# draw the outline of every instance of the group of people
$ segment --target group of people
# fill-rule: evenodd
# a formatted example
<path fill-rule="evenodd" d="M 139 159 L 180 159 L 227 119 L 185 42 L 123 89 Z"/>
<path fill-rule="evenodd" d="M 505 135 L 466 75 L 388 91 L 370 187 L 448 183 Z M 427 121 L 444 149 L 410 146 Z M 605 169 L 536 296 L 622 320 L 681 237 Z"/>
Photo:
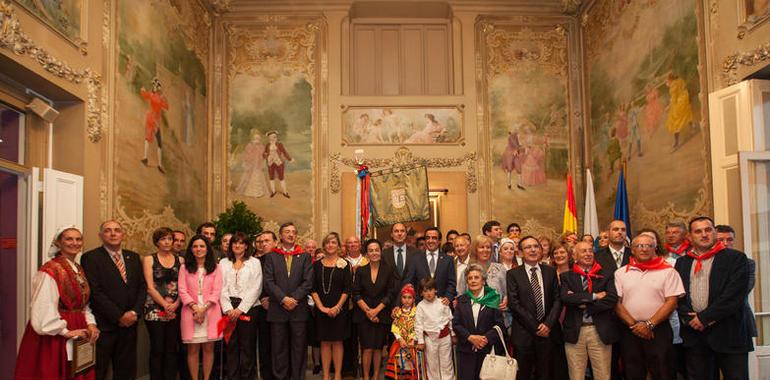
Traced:
<path fill-rule="evenodd" d="M 642 229 L 630 240 L 624 222 L 616 219 L 597 237 L 566 234 L 554 242 L 546 237 L 525 236 L 518 224 L 509 224 L 506 235 L 498 221 L 486 222 L 479 236 L 449 231 L 442 245 L 442 231 L 432 226 L 416 237 L 401 223 L 393 224 L 388 242 L 371 239 L 362 244 L 356 236 L 344 240 L 331 231 L 318 244 L 309 238 L 299 245 L 296 227 L 290 222 L 252 237 L 236 231 L 217 235 L 215 224 L 205 222 L 189 240 L 183 232 L 159 227 L 151 237 L 158 251 L 142 256 L 121 247 L 126 234 L 118 221 L 105 221 L 100 227 L 101 246 L 83 254 L 78 265 L 76 258 L 83 248 L 82 233 L 71 225 L 56 232 L 50 251 L 52 257 L 35 276 L 30 321 L 19 349 L 15 379 L 71 378 L 105 379 L 111 366 L 113 379 L 136 379 L 137 321 L 143 318 L 150 338 L 150 379 L 200 378 L 210 379 L 217 359 L 227 379 L 287 379 L 305 379 L 309 346 L 319 347 L 322 378 L 339 380 L 351 368 L 365 379 L 377 379 L 383 370 L 388 378 L 477 379 L 486 356 L 493 348 L 498 355 L 510 348 L 518 363 L 517 379 L 643 379 L 719 379 L 748 379 L 748 357 L 756 330 L 748 299 L 754 280 L 754 262 L 732 247 L 736 233 L 728 226 L 716 226 L 709 217 L 697 217 L 688 223 L 674 222 L 665 225 L 665 242 L 654 229 Z M 77 339 L 90 340 L 96 347 L 96 367 L 74 375 L 69 372 L 67 345 Z"/>

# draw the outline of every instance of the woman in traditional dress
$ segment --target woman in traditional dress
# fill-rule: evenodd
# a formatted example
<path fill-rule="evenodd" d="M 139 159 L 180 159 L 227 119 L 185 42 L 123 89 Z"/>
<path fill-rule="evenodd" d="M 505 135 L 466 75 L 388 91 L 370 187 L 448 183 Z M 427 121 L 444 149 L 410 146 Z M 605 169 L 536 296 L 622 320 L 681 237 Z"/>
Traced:
<path fill-rule="evenodd" d="M 661 119 L 662 112 L 662 108 L 659 97 L 659 92 L 655 86 L 649 86 L 646 93 L 645 98 L 646 103 L 644 107 L 644 126 L 648 136 L 651 136 L 657 129 Z"/>
<path fill-rule="evenodd" d="M 264 162 L 263 155 L 265 148 L 261 141 L 261 136 L 259 131 L 255 129 L 252 132 L 252 139 L 246 146 L 240 157 L 241 164 L 244 170 L 237 188 L 236 192 L 245 196 L 258 198 L 264 196 L 267 192 L 267 186 L 264 171 Z"/>
<path fill-rule="evenodd" d="M 666 84 L 669 88 L 670 100 L 667 119 L 665 124 L 668 132 L 674 135 L 674 142 L 672 146 L 672 151 L 678 149 L 680 145 L 679 136 L 682 130 L 693 121 L 693 114 L 686 82 L 671 72 L 666 79 Z"/>
<path fill-rule="evenodd" d="M 183 343 L 187 344 L 187 360 L 190 373 L 193 379 L 199 379 L 199 354 L 202 348 L 203 354 L 203 380 L 209 380 L 212 371 L 214 356 L 214 342 L 220 340 L 222 336 L 217 327 L 218 322 L 222 316 L 220 306 L 220 297 L 223 284 L 221 271 L 217 265 L 213 250 L 206 238 L 201 235 L 195 235 L 191 239 L 185 254 L 185 263 L 179 273 L 179 295 L 184 306 L 181 312 L 181 333 Z"/>
<path fill-rule="evenodd" d="M 343 341 L 349 337 L 351 327 L 348 315 L 347 301 L 351 292 L 352 282 L 352 275 L 351 266 L 348 261 L 340 257 L 341 242 L 338 233 L 329 233 L 323 240 L 324 257 L 313 264 L 313 286 L 311 295 L 317 309 L 316 318 L 316 335 L 321 344 L 321 357 L 324 380 L 329 380 L 331 363 L 334 362 L 334 380 L 341 380 L 344 350 Z"/>
<path fill-rule="evenodd" d="M 59 228 L 55 235 L 48 254 L 54 257 L 42 266 L 33 278 L 33 294 L 29 320 L 18 353 L 14 378 L 18 380 L 89 379 L 95 379 L 94 366 L 72 376 L 71 365 L 67 347 L 72 345 L 72 340 L 87 339 L 93 344 L 99 338 L 99 332 L 93 315 L 88 304 L 90 289 L 82 267 L 75 262 L 76 255 L 82 251 L 82 233 L 74 226 Z"/>
<path fill-rule="evenodd" d="M 142 258 L 144 276 L 147 286 L 147 297 L 145 302 L 143 314 L 150 340 L 149 364 L 151 380 L 162 379 L 172 380 L 176 379 L 178 364 L 178 344 L 180 333 L 179 321 L 177 316 L 181 302 L 178 296 L 178 284 L 179 270 L 184 260 L 172 252 L 173 242 L 173 231 L 169 228 L 163 227 L 154 231 L 152 237 L 154 245 L 158 248 L 157 252 Z"/>
<path fill-rule="evenodd" d="M 499 308 L 500 296 L 495 289 L 486 285 L 486 277 L 484 269 L 477 264 L 471 264 L 465 272 L 465 279 L 468 291 L 458 297 L 453 320 L 453 329 L 457 337 L 456 360 L 459 380 L 473 380 L 478 379 L 485 356 L 490 352 L 493 346 L 497 354 L 505 352 L 503 346 L 504 342 L 500 340 L 495 328 L 505 331 L 503 316 Z"/>

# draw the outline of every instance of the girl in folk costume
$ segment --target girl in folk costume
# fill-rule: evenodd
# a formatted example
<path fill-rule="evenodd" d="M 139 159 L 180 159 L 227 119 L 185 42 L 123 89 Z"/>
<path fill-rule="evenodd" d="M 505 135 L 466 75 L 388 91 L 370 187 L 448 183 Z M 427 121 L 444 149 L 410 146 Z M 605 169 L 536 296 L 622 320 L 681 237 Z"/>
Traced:
<path fill-rule="evenodd" d="M 415 380 L 426 377 L 420 375 L 421 366 L 416 347 L 416 332 L 415 328 L 416 310 L 414 306 L 416 293 L 414 288 L 411 284 L 407 284 L 401 289 L 400 296 L 401 306 L 396 308 L 393 313 L 393 322 L 391 326 L 391 333 L 393 333 L 395 340 L 391 346 L 386 369 L 385 377 L 391 379 L 404 379 Z"/>
<path fill-rule="evenodd" d="M 33 279 L 33 293 L 30 320 L 26 328 L 19 350 L 14 378 L 18 380 L 25 379 L 94 379 L 95 375 L 93 366 L 77 374 L 71 375 L 67 347 L 72 345 L 72 341 L 78 339 L 87 339 L 94 344 L 100 335 L 94 317 L 88 305 L 90 293 L 89 286 L 81 266 L 75 262 L 75 258 L 82 248 L 82 234 L 75 226 L 68 226 L 59 229 L 55 235 L 49 253 L 53 258 L 42 266 Z"/>

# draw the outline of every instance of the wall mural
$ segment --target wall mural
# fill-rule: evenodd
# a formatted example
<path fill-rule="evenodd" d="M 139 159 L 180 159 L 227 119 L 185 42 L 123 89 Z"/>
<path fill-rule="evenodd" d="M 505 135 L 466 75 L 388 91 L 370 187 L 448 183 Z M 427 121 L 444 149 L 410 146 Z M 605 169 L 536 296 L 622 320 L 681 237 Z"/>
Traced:
<path fill-rule="evenodd" d="M 707 131 L 702 116 L 705 112 L 700 102 L 699 47 L 695 0 L 622 2 L 601 0 L 591 8 L 586 19 L 587 65 L 589 85 L 591 150 L 597 204 L 600 220 L 609 221 L 613 211 L 617 177 L 622 164 L 627 161 L 627 184 L 632 210 L 632 225 L 658 227 L 670 218 L 687 218 L 710 210 L 710 177 L 708 169 Z M 665 168 L 666 175 L 660 176 L 660 168 Z"/>
<path fill-rule="evenodd" d="M 44 21 L 73 42 L 78 42 L 81 37 L 81 17 L 83 6 L 83 0 L 70 0 L 66 1 L 46 0 L 15 0 Z"/>
<path fill-rule="evenodd" d="M 462 138 L 463 115 L 461 109 L 457 107 L 434 108 L 392 107 L 377 108 L 369 107 L 351 107 L 343 110 L 343 142 L 352 145 L 387 145 L 456 144 L 460 142 Z"/>
<path fill-rule="evenodd" d="M 483 53 L 483 87 L 491 152 L 491 217 L 504 224 L 515 222 L 525 225 L 528 231 L 561 232 L 569 153 L 567 46 L 566 32 L 562 29 L 499 25 L 483 21 L 478 25 Z"/>
<path fill-rule="evenodd" d="M 227 131 L 227 205 L 236 200 L 243 201 L 258 215 L 265 220 L 263 226 L 276 230 L 278 224 L 289 221 L 295 222 L 302 235 L 313 231 L 314 174 L 313 169 L 313 138 L 316 82 L 315 54 L 319 25 L 313 23 L 297 25 L 227 26 L 229 64 L 227 70 L 227 98 L 229 113 L 229 124 Z"/>
<path fill-rule="evenodd" d="M 118 2 L 117 37 L 117 57 L 115 89 L 114 141 L 115 153 L 115 186 L 117 214 L 129 225 L 138 225 L 130 245 L 136 248 L 152 249 L 148 235 L 152 230 L 141 230 L 142 223 L 131 223 L 135 220 L 161 214 L 169 216 L 162 223 L 195 225 L 205 220 L 207 213 L 207 101 L 208 13 L 196 2 L 179 2 L 168 0 L 123 0 Z"/>

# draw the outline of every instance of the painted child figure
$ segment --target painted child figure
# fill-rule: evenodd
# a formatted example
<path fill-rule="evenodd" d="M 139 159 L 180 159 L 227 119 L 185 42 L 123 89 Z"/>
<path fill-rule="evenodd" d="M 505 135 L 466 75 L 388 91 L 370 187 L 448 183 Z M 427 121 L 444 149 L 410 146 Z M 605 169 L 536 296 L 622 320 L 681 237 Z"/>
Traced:
<path fill-rule="evenodd" d="M 419 377 L 419 371 L 417 363 L 415 322 L 416 310 L 414 304 L 416 293 L 414 288 L 411 284 L 407 284 L 401 289 L 400 296 L 400 307 L 395 308 L 392 314 L 393 320 L 391 327 L 391 333 L 393 333 L 395 339 L 389 351 L 389 356 L 386 369 L 385 377 L 391 379 L 405 379 L 417 380 Z"/>
<path fill-rule="evenodd" d="M 416 307 L 415 331 L 418 344 L 417 349 L 425 352 L 425 357 L 428 379 L 451 380 L 455 379 L 452 352 L 452 345 L 456 338 L 452 329 L 452 314 L 448 305 L 444 305 L 436 296 L 437 290 L 435 280 L 429 277 L 421 280 L 421 294 L 423 299 Z"/>

